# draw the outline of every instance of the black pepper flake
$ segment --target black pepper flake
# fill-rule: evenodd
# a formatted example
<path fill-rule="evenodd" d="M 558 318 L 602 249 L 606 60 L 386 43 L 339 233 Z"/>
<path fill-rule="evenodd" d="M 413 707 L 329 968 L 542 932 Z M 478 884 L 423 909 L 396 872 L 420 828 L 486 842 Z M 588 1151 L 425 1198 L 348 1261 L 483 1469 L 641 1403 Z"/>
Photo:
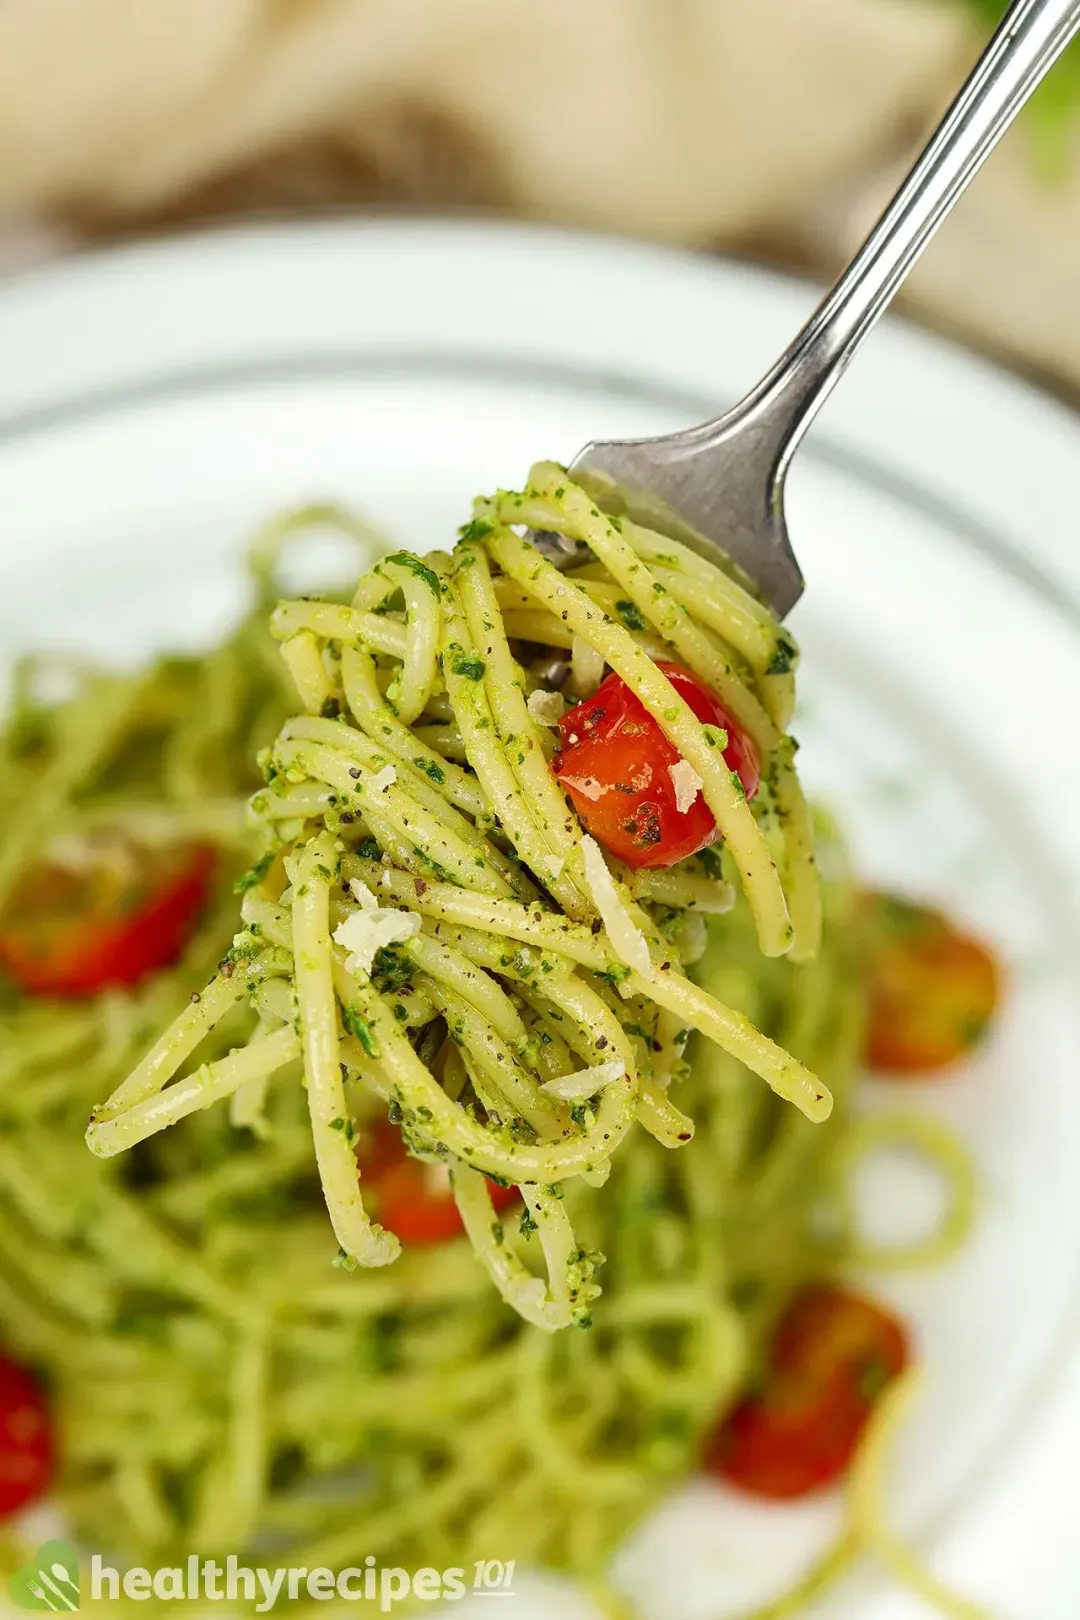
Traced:
<path fill-rule="evenodd" d="M 349 767 L 349 774 L 351 778 L 358 779 L 361 777 L 361 770 L 357 767 Z"/>
<path fill-rule="evenodd" d="M 235 967 L 234 962 L 228 959 L 224 959 L 219 965 L 219 971 L 224 978 L 230 978 L 234 975 Z"/>

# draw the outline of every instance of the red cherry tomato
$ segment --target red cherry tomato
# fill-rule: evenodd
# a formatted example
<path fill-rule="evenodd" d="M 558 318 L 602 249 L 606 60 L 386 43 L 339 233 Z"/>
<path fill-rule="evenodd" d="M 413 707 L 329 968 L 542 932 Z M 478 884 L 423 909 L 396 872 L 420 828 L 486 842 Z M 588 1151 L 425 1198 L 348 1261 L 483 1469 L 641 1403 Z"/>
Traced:
<path fill-rule="evenodd" d="M 0 1355 L 0 1520 L 14 1514 L 43 1495 L 51 1484 L 55 1460 L 52 1432 L 43 1391 L 31 1373 Z"/>
<path fill-rule="evenodd" d="M 364 1199 L 375 1219 L 408 1246 L 423 1246 L 450 1241 L 462 1235 L 464 1228 L 447 1178 L 438 1167 L 415 1159 L 406 1152 L 399 1132 L 389 1121 L 382 1121 L 374 1130 L 369 1144 L 358 1153 Z M 520 1195 L 516 1187 L 504 1187 L 489 1180 L 488 1187 L 494 1209 L 498 1212 L 518 1202 Z"/>
<path fill-rule="evenodd" d="M 91 996 L 109 986 L 129 986 L 176 960 L 195 927 L 209 896 L 217 857 L 212 847 L 189 844 L 166 850 L 151 849 L 114 839 L 75 868 L 49 862 L 34 868 L 16 893 L 0 930 L 0 965 L 22 990 L 33 995 L 79 998 Z"/>
<path fill-rule="evenodd" d="M 715 820 L 700 791 L 690 807 L 680 811 L 670 770 L 682 757 L 644 706 L 619 675 L 611 672 L 594 695 L 568 712 L 560 721 L 561 745 L 552 767 L 587 830 L 614 855 L 633 868 L 666 868 L 710 845 L 718 835 Z M 722 754 L 729 768 L 738 774 L 748 800 L 753 798 L 760 782 L 760 763 L 753 743 L 704 684 L 686 668 L 662 661 L 658 666 L 698 719 L 726 730 L 728 743 Z"/>
<path fill-rule="evenodd" d="M 900 1075 L 917 1075 L 949 1066 L 979 1041 L 995 1012 L 1000 993 L 1000 976 L 994 958 L 983 944 L 954 927 L 941 913 L 882 894 L 867 894 L 862 901 L 867 925 L 870 1001 L 866 1059 L 872 1066 Z"/>
<path fill-rule="evenodd" d="M 816 1285 L 796 1295 L 779 1320 L 770 1347 L 764 1387 L 742 1399 L 715 1433 L 706 1461 L 711 1470 L 750 1493 L 776 1499 L 795 1498 L 833 1483 L 847 1470 L 872 1408 L 884 1388 L 907 1364 L 909 1353 L 906 1330 L 891 1314 L 861 1296 L 833 1286 Z"/>

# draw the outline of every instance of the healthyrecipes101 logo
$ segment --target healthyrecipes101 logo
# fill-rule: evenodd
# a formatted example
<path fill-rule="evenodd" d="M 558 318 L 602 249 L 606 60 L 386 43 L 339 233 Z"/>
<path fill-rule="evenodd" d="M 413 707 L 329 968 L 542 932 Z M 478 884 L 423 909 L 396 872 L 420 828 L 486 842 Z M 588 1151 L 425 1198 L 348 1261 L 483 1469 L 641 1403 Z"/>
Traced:
<path fill-rule="evenodd" d="M 12 1601 L 21 1608 L 33 1611 L 51 1610 L 55 1612 L 74 1611 L 80 1608 L 81 1593 L 78 1557 L 75 1548 L 63 1541 L 51 1541 L 42 1545 L 28 1564 L 9 1577 L 8 1590 Z"/>
<path fill-rule="evenodd" d="M 513 1597 L 515 1561 L 479 1560 L 467 1572 L 462 1566 L 439 1570 L 429 1566 L 412 1571 L 396 1566 L 380 1566 L 372 1555 L 362 1563 L 336 1572 L 328 1568 L 246 1566 L 233 1554 L 222 1563 L 191 1554 L 182 1565 L 154 1570 L 134 1566 L 122 1572 L 96 1554 L 91 1557 L 88 1584 L 82 1585 L 76 1549 L 64 1541 L 49 1541 L 39 1548 L 29 1563 L 9 1578 L 8 1593 L 17 1607 L 30 1611 L 72 1612 L 100 1600 L 208 1601 L 246 1602 L 261 1614 L 286 1601 L 336 1599 L 365 1603 L 386 1614 L 404 1600 L 457 1601 L 469 1595 L 477 1597 Z"/>

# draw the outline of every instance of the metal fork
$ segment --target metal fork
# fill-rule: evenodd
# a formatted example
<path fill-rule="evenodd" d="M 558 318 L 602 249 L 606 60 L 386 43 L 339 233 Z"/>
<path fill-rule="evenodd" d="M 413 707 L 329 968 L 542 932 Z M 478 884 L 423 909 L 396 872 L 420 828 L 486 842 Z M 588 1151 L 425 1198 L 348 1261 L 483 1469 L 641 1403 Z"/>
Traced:
<path fill-rule="evenodd" d="M 811 420 L 930 239 L 1025 102 L 1080 27 L 1080 0 L 1016 0 L 917 161 L 856 256 L 774 367 L 742 402 L 716 419 L 682 432 L 648 439 L 590 442 L 569 469 L 609 512 L 627 513 L 715 558 L 718 548 L 781 619 L 800 597 L 805 583 L 788 536 L 784 505 L 785 480 L 792 456 Z"/>

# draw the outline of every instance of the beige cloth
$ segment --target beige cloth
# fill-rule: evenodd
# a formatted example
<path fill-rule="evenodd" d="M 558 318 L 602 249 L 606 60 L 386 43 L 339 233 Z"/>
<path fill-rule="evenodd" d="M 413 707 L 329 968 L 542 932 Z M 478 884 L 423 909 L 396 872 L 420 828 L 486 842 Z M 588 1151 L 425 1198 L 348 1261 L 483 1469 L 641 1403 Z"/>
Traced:
<path fill-rule="evenodd" d="M 961 7 L 943 0 L 6 0 L 0 11 L 0 216 L 131 222 L 238 202 L 330 201 L 373 195 L 492 203 L 537 216 L 683 241 L 734 246 L 810 243 L 822 263 L 847 246 L 890 167 L 954 86 L 976 43 Z M 950 222 L 912 287 L 922 310 L 1080 381 L 1080 323 L 1070 321 L 1069 294 L 1080 273 L 1080 146 L 1073 181 L 1049 192 L 1042 186 L 1022 140 L 1014 140 L 960 216 Z"/>

